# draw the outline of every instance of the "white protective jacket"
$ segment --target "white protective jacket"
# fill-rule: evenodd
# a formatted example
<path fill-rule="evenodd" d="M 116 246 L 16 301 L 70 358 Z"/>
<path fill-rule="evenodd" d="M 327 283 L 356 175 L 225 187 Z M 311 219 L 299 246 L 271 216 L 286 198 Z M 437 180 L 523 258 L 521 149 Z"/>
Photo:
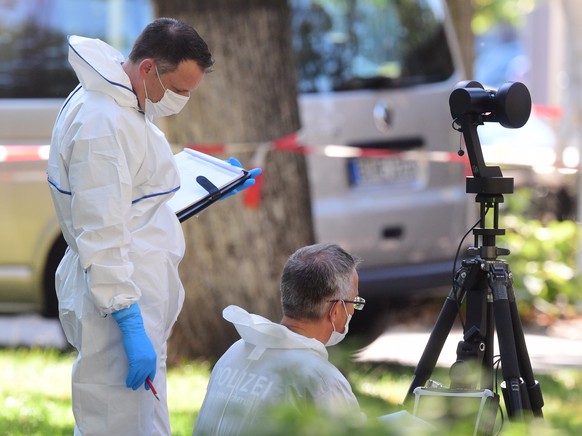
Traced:
<path fill-rule="evenodd" d="M 184 254 L 184 238 L 180 224 L 172 210 L 165 203 L 179 187 L 179 177 L 170 147 L 162 132 L 144 117 L 128 77 L 122 68 L 123 55 L 100 40 L 71 36 L 69 40 L 69 60 L 81 83 L 69 96 L 59 114 L 54 128 L 48 165 L 48 179 L 53 200 L 65 240 L 69 247 L 57 271 L 56 284 L 61 322 L 69 342 L 80 352 L 73 371 L 73 407 L 77 428 L 82 434 L 132 435 L 169 434 L 169 423 L 165 397 L 165 375 L 166 341 L 183 303 L 184 293 L 178 274 L 178 265 Z M 158 354 L 158 367 L 155 384 L 163 404 L 155 404 L 153 395 L 144 389 L 133 391 L 124 386 L 128 365 L 117 324 L 108 314 L 135 303 L 139 303 L 147 333 Z"/>
<path fill-rule="evenodd" d="M 264 423 L 268 416 L 270 407 L 284 403 L 295 406 L 299 410 L 306 404 L 312 405 L 326 414 L 349 414 L 356 419 L 364 419 L 349 383 L 336 367 L 329 362 L 326 348 L 321 342 L 295 333 L 282 325 L 274 323 L 258 315 L 251 314 L 236 306 L 228 306 L 223 312 L 224 318 L 233 323 L 242 339 L 233 344 L 215 365 L 210 378 L 206 395 L 194 428 L 193 435 L 226 435 L 253 434 L 252 429 Z"/>

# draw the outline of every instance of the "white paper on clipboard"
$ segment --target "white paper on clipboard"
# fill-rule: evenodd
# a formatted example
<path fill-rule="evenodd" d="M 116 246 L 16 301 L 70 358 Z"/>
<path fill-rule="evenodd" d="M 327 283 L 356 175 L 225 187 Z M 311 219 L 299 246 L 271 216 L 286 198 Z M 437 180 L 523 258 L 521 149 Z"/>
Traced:
<path fill-rule="evenodd" d="M 249 176 L 248 171 L 236 166 L 232 165 L 225 161 L 192 149 L 185 149 L 174 156 L 180 176 L 181 183 L 180 188 L 168 202 L 170 206 L 180 219 L 182 221 L 201 211 L 244 182 Z M 211 183 L 212 189 L 202 186 L 200 177 L 204 178 Z"/>

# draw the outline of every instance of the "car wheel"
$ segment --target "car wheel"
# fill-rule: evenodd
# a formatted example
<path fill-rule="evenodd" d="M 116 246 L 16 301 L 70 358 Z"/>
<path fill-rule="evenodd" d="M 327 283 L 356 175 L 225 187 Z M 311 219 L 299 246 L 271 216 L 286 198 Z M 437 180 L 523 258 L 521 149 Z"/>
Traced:
<path fill-rule="evenodd" d="M 56 270 L 65 252 L 67 245 L 63 237 L 61 235 L 54 244 L 50 251 L 46 261 L 44 274 L 43 277 L 43 302 L 42 315 L 48 318 L 54 318 L 58 317 L 58 301 L 55 288 L 55 276 Z"/>

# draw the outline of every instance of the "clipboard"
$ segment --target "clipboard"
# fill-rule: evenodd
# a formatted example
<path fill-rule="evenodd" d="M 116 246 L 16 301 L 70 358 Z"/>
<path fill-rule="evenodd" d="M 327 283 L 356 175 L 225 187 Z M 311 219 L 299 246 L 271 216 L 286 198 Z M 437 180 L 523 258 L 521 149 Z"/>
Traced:
<path fill-rule="evenodd" d="M 181 182 L 180 187 L 168 203 L 177 216 L 180 223 L 199 213 L 241 185 L 250 177 L 250 173 L 245 169 L 232 165 L 225 161 L 195 150 L 186 148 L 174 156 L 178 169 Z"/>

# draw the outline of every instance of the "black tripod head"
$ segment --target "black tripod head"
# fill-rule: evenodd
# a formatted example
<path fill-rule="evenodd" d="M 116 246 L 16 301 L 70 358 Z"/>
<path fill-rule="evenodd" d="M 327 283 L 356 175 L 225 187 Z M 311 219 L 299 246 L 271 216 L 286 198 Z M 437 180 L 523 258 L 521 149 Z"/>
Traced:
<path fill-rule="evenodd" d="M 481 227 L 473 231 L 475 238 L 475 246 L 472 251 L 478 251 L 485 259 L 495 259 L 498 254 L 509 254 L 507 250 L 495 248 L 495 236 L 505 234 L 504 230 L 498 228 L 498 205 L 503 202 L 503 194 L 513 193 L 514 186 L 512 178 L 504 177 L 499 166 L 487 166 L 484 161 L 483 155 L 477 131 L 477 127 L 487 122 L 497 122 L 507 128 L 521 128 L 529 118 L 531 110 L 531 99 L 529 91 L 525 85 L 519 82 L 508 82 L 504 84 L 497 90 L 486 89 L 477 81 L 464 81 L 458 83 L 449 98 L 449 102 L 454 128 L 462 133 L 469 158 L 473 177 L 467 177 L 466 184 L 466 192 L 476 194 L 476 200 L 481 206 Z M 486 211 L 490 208 L 494 209 L 493 228 L 484 228 Z"/>

